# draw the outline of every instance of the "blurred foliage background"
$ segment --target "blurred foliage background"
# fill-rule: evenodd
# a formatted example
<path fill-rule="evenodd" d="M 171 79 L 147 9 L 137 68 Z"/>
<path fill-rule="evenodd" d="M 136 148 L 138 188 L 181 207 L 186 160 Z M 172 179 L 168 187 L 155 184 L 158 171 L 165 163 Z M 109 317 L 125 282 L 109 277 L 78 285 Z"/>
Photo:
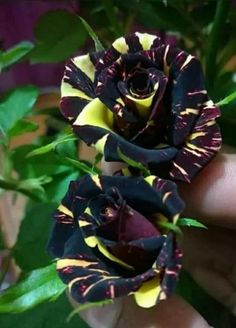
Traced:
<path fill-rule="evenodd" d="M 0 319 L 1 327 L 6 328 L 16 326 L 20 328 L 32 326 L 36 328 L 47 327 L 87 327 L 79 316 L 75 316 L 68 322 L 67 318 L 72 310 L 64 293 L 65 288 L 55 275 L 55 268 L 45 251 L 51 224 L 51 215 L 67 189 L 69 181 L 93 170 L 93 153 L 86 156 L 77 139 L 71 133 L 70 129 L 58 110 L 60 95 L 59 85 L 63 74 L 65 61 L 71 56 L 94 50 L 94 43 L 78 16 L 83 17 L 96 33 L 106 48 L 115 38 L 134 31 L 143 31 L 159 35 L 164 42 L 174 44 L 200 58 L 205 72 L 207 88 L 212 99 L 217 102 L 236 91 L 236 0 L 131 0 L 127 1 L 111 0 L 45 1 L 16 0 L 8 1 L 0 0 L 0 198 L 0 219 L 1 225 L 0 248 Z M 236 321 L 223 306 L 212 299 L 196 285 L 187 273 L 183 273 L 177 290 L 216 328 L 236 326 Z M 231 146 L 236 146 L 235 130 L 236 126 L 236 101 L 232 100 L 222 108 L 222 117 L 218 120 L 222 130 L 224 143 Z"/>

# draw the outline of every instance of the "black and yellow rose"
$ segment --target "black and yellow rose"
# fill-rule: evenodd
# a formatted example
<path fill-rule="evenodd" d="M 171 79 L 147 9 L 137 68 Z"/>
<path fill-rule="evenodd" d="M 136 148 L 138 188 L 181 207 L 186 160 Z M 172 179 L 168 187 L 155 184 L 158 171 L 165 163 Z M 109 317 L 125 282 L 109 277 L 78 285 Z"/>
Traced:
<path fill-rule="evenodd" d="M 151 171 L 163 177 L 190 182 L 192 178 L 204 165 L 208 163 L 221 146 L 221 135 L 215 120 L 220 114 L 219 110 L 208 97 L 204 84 L 203 72 L 199 61 L 191 55 L 173 46 L 162 44 L 158 37 L 144 33 L 136 33 L 117 39 L 107 51 L 88 54 L 71 59 L 67 64 L 62 84 L 61 112 L 71 121 L 75 133 L 89 145 L 94 145 L 98 151 L 102 153 L 107 161 L 120 161 L 118 149 L 127 156 L 148 166 Z"/>
<path fill-rule="evenodd" d="M 175 235 L 159 224 L 164 221 L 175 224 L 183 207 L 183 203 L 176 191 L 176 185 L 172 182 L 152 176 L 146 178 L 138 177 L 86 175 L 78 181 L 71 182 L 69 189 L 54 217 L 55 221 L 49 245 L 49 250 L 52 255 L 57 258 L 57 269 L 60 276 L 69 288 L 69 292 L 74 300 L 80 303 L 91 302 L 96 302 L 123 296 L 133 294 L 137 303 L 143 307 L 151 307 L 159 300 L 164 299 L 173 292 L 181 265 L 181 259 L 182 255 L 176 244 Z"/>

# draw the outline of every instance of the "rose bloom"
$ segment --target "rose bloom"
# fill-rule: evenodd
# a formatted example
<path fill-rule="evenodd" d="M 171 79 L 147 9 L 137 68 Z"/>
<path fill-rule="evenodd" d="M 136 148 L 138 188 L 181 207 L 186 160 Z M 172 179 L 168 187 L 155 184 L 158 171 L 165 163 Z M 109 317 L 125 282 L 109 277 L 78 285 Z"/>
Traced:
<path fill-rule="evenodd" d="M 193 56 L 171 45 L 162 44 L 158 37 L 144 33 L 135 33 L 116 40 L 108 50 L 84 55 L 73 58 L 67 63 L 61 89 L 62 93 L 61 108 L 63 115 L 71 121 L 75 133 L 89 145 L 95 146 L 98 151 L 103 154 L 107 161 L 121 161 L 118 149 L 127 156 L 148 166 L 151 172 L 161 177 L 190 182 L 192 178 L 204 165 L 208 163 L 221 146 L 221 135 L 215 120 L 220 114 L 219 110 L 208 97 L 204 84 L 204 78 L 200 62 Z"/>
<path fill-rule="evenodd" d="M 55 221 L 48 247 L 50 253 L 57 258 L 57 269 L 60 277 L 68 286 L 71 297 L 78 303 L 95 302 L 133 294 L 138 305 L 145 307 L 150 307 L 173 293 L 181 266 L 181 259 L 182 255 L 176 244 L 176 239 L 173 232 L 161 227 L 160 222 L 167 222 L 175 224 L 183 207 L 183 203 L 177 193 L 176 185 L 172 182 L 152 176 L 146 178 L 140 177 L 86 175 L 79 180 L 71 182 L 69 189 L 54 217 Z"/>

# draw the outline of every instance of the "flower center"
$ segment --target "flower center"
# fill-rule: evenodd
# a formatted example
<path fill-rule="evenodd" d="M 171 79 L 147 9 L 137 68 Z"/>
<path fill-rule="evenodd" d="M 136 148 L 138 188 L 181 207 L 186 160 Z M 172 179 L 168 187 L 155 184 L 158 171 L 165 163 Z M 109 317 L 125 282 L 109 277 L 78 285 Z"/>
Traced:
<path fill-rule="evenodd" d="M 141 98 L 145 98 L 149 96 L 152 93 L 153 89 L 153 84 L 149 77 L 149 75 L 146 70 L 139 68 L 140 69 L 136 69 L 128 75 L 127 82 L 128 89 L 131 95 L 135 97 Z"/>

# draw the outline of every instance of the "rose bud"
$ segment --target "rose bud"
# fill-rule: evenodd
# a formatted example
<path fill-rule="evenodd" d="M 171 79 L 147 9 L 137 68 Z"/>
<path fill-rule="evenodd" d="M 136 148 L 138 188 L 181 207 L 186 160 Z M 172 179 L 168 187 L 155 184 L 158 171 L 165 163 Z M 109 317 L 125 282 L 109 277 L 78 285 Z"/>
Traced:
<path fill-rule="evenodd" d="M 221 135 L 215 120 L 220 114 L 219 110 L 208 97 L 205 87 L 203 74 L 200 62 L 193 56 L 171 45 L 162 44 L 159 37 L 143 33 L 135 33 L 116 40 L 108 50 L 84 55 L 73 58 L 67 64 L 62 84 L 62 91 L 61 110 L 64 116 L 70 120 L 74 131 L 79 137 L 89 145 L 95 146 L 98 151 L 104 155 L 106 161 L 122 161 L 118 149 L 129 158 L 148 166 L 152 173 L 161 177 L 190 182 L 193 176 L 205 165 L 209 162 L 221 146 Z"/>
<path fill-rule="evenodd" d="M 152 176 L 144 178 L 138 177 L 86 175 L 79 180 L 71 182 L 69 189 L 54 217 L 55 221 L 48 247 L 49 252 L 57 259 L 57 268 L 60 278 L 68 285 L 69 293 L 75 301 L 82 304 L 88 302 L 98 302 L 128 295 L 133 294 L 138 305 L 145 307 L 150 307 L 173 293 L 181 266 L 181 259 L 182 255 L 176 243 L 176 235 L 160 223 L 165 222 L 176 224 L 179 214 L 183 209 L 183 203 L 178 195 L 175 183 Z"/>

